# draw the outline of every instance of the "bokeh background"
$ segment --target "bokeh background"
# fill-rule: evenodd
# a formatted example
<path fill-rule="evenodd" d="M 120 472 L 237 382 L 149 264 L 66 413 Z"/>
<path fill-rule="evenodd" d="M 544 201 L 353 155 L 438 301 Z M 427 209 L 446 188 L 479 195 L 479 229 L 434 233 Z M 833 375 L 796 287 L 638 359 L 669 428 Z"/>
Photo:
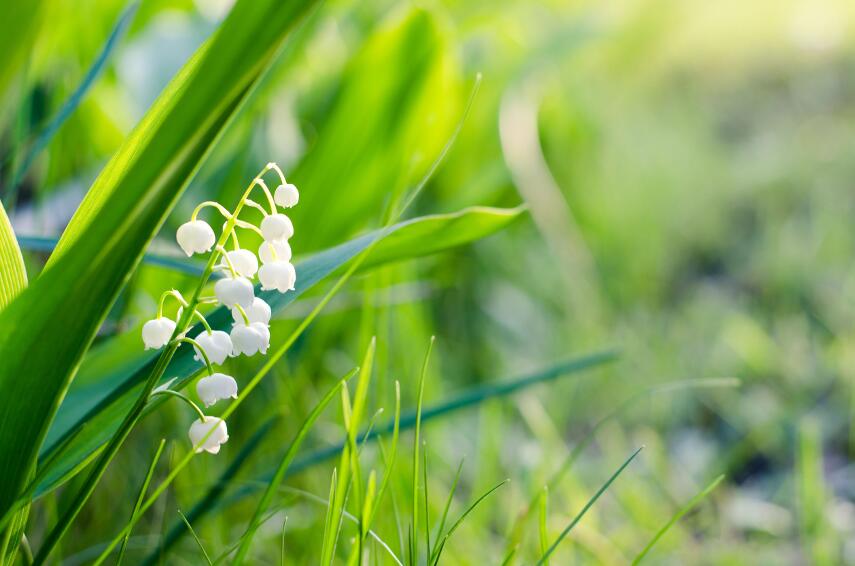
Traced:
<path fill-rule="evenodd" d="M 301 190 L 293 247 L 298 255 L 329 247 L 382 222 L 384 208 L 427 172 L 458 124 L 479 72 L 482 82 L 459 138 L 413 207 L 412 214 L 451 212 L 470 205 L 529 206 L 526 214 L 501 233 L 462 249 L 373 271 L 350 283 L 229 426 L 233 436 L 222 458 L 199 458 L 136 532 L 132 551 L 143 555 L 183 509 L 201 495 L 266 416 L 281 414 L 274 436 L 232 487 L 248 486 L 274 459 L 326 387 L 360 360 L 368 335 L 377 335 L 379 351 L 373 407 L 388 407 L 394 379 L 400 380 L 404 407 L 415 404 L 417 372 L 431 335 L 438 337 L 425 389 L 428 405 L 477 384 L 518 376 L 573 356 L 615 348 L 618 362 L 424 425 L 435 514 L 440 513 L 460 458 L 465 458 L 456 508 L 505 477 L 512 480 L 472 514 L 445 553 L 448 564 L 499 563 L 516 544 L 515 563 L 533 563 L 539 550 L 535 520 L 516 533 L 514 520 L 578 446 L 572 467 L 550 486 L 547 528 L 554 537 L 636 447 L 647 447 L 563 543 L 555 563 L 626 564 L 679 507 L 721 473 L 725 481 L 661 540 L 649 559 L 656 564 L 855 564 L 855 430 L 851 423 L 855 378 L 855 6 L 843 0 L 696 0 L 351 2 L 324 2 L 300 28 L 202 168 L 152 249 L 175 254 L 174 231 L 200 199 L 215 199 L 230 205 L 261 166 L 276 160 Z M 53 1 L 36 35 L 25 68 L 5 101 L 0 134 L 0 194 L 19 236 L 58 236 L 95 176 L 157 95 L 228 10 L 227 0 L 143 0 L 103 73 L 30 168 L 20 171 L 23 151 L 83 80 L 127 4 L 113 0 Z M 170 404 L 135 432 L 61 549 L 68 564 L 86 563 L 87 551 L 115 530 L 114 501 L 133 501 L 159 437 L 182 443 L 190 415 Z M 145 265 L 137 271 L 100 334 L 123 337 L 101 356 L 118 364 L 139 354 L 138 326 L 153 313 L 162 288 L 192 288 L 191 277 Z M 325 508 L 286 492 L 277 503 L 288 518 L 288 557 L 298 564 L 315 556 Z M 195 527 L 210 549 L 226 549 L 253 509 L 251 499 L 223 507 Z M 333 465 L 321 464 L 288 480 L 290 486 L 325 497 Z M 276 561 L 282 518 L 274 518 L 257 539 L 257 563 Z M 63 491 L 44 499 L 31 518 L 36 538 L 64 504 Z M 332 416 L 315 429 L 311 444 L 322 447 L 341 439 L 341 426 Z M 275 326 L 283 336 L 315 303 L 311 296 L 289 308 Z M 188 537 L 169 558 L 169 563 L 198 563 L 198 549 Z M 37 274 L 45 255 L 27 252 L 28 270 Z M 377 528 L 398 542 L 388 516 Z M 251 360 L 233 366 L 240 373 L 260 364 Z"/>

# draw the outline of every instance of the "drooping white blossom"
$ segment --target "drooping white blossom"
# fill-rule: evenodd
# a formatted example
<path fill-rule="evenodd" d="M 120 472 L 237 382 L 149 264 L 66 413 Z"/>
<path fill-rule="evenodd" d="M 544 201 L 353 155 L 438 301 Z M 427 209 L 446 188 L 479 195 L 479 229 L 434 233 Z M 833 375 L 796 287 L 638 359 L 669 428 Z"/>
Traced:
<path fill-rule="evenodd" d="M 242 354 L 246 356 L 253 356 L 259 352 L 264 346 L 264 336 L 254 324 L 259 323 L 251 323 L 248 325 L 242 320 L 232 325 L 232 331 L 230 335 L 232 340 L 232 356 L 239 356 Z"/>
<path fill-rule="evenodd" d="M 290 263 L 286 261 L 274 261 L 263 264 L 259 270 L 258 274 L 263 290 L 270 290 L 275 289 L 283 293 L 293 289 L 296 282 L 296 272 L 294 266 Z"/>
<path fill-rule="evenodd" d="M 260 322 L 254 322 L 249 326 L 255 329 L 261 336 L 260 346 L 259 350 L 261 354 L 266 355 L 268 349 L 270 345 L 270 330 L 268 325 Z"/>
<path fill-rule="evenodd" d="M 230 277 L 228 276 L 217 281 L 214 289 L 216 297 L 220 302 L 228 307 L 233 307 L 239 305 L 244 308 L 248 308 L 252 303 L 254 296 L 254 290 L 251 282 L 244 277 Z"/>
<path fill-rule="evenodd" d="M 227 442 L 229 438 L 226 424 L 222 419 L 205 415 L 204 419 L 201 418 L 194 421 L 191 425 L 188 434 L 196 452 L 206 451 L 212 454 L 217 454 L 220 450 L 221 445 Z"/>
<path fill-rule="evenodd" d="M 211 227 L 204 221 L 196 219 L 183 224 L 178 228 L 176 238 L 179 245 L 188 257 L 196 253 L 204 253 L 210 251 L 214 245 L 216 240 L 215 235 Z"/>
<path fill-rule="evenodd" d="M 157 349 L 166 345 L 175 329 L 176 322 L 168 318 L 162 316 L 148 321 L 143 325 L 142 332 L 142 338 L 145 345 L 145 349 Z"/>
<path fill-rule="evenodd" d="M 299 193 L 296 186 L 290 183 L 286 183 L 278 186 L 274 194 L 274 200 L 277 205 L 284 208 L 290 208 L 296 205 L 299 200 Z"/>
<path fill-rule="evenodd" d="M 264 240 L 267 241 L 287 240 L 293 236 L 294 230 L 292 222 L 286 215 L 279 213 L 267 215 L 262 221 L 260 227 Z"/>
<path fill-rule="evenodd" d="M 229 334 L 223 331 L 217 330 L 212 331 L 210 334 L 205 330 L 196 336 L 195 340 L 204 350 L 212 364 L 222 365 L 232 351 L 232 344 Z M 205 361 L 198 349 L 194 346 L 195 355 L 194 359 L 198 361 Z"/>
<path fill-rule="evenodd" d="M 274 261 L 290 261 L 292 257 L 292 250 L 290 244 L 284 240 L 279 240 L 275 241 L 269 242 L 266 241 L 261 244 L 258 251 L 258 255 L 262 263 L 268 263 Z"/>
<path fill-rule="evenodd" d="M 266 325 L 268 325 L 271 318 L 271 307 L 264 301 L 256 296 L 250 306 L 244 310 L 251 324 L 257 322 Z M 237 308 L 232 308 L 232 314 L 234 321 L 243 323 L 243 316 Z"/>
<path fill-rule="evenodd" d="M 258 260 L 255 255 L 251 251 L 243 249 L 239 249 L 227 252 L 228 258 L 238 274 L 242 276 L 250 279 L 254 276 L 258 269 Z"/>
<path fill-rule="evenodd" d="M 207 407 L 214 405 L 217 401 L 230 398 L 237 399 L 238 393 L 238 386 L 236 380 L 231 376 L 221 373 L 214 373 L 214 374 L 204 377 L 197 382 L 196 391 L 199 398 L 204 404 Z"/>

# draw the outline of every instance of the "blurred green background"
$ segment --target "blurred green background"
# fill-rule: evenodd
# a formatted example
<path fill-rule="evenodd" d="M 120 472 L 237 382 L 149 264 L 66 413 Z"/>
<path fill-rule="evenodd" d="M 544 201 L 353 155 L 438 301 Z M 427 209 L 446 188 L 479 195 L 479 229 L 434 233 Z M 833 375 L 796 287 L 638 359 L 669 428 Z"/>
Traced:
<path fill-rule="evenodd" d="M 632 0 L 607 3 L 580 1 L 326 2 L 305 21 L 204 165 L 152 249 L 175 255 L 174 231 L 202 198 L 233 204 L 247 181 L 268 161 L 277 161 L 301 191 L 292 244 L 297 255 L 329 247 L 382 222 L 383 210 L 429 169 L 459 121 L 477 73 L 484 78 L 460 137 L 416 203 L 412 214 L 451 212 L 470 205 L 528 206 L 528 214 L 497 235 L 462 249 L 373 271 L 350 284 L 231 423 L 232 438 L 222 458 L 199 458 L 136 534 L 132 548 L 141 557 L 181 509 L 195 501 L 267 415 L 281 414 L 272 441 L 235 483 L 236 487 L 267 467 L 327 386 L 358 362 L 370 334 L 379 338 L 375 405 L 388 407 L 394 379 L 401 380 L 404 407 L 415 404 L 415 381 L 430 335 L 438 338 L 425 390 L 429 404 L 470 386 L 519 375 L 569 357 L 614 347 L 621 356 L 613 365 L 425 425 L 431 490 L 438 515 L 460 459 L 465 456 L 458 507 L 505 477 L 513 480 L 474 512 L 445 553 L 448 564 L 499 563 L 517 542 L 516 563 L 532 563 L 540 553 L 533 521 L 517 541 L 510 533 L 517 515 L 600 420 L 623 407 L 597 429 L 571 469 L 550 489 L 548 527 L 553 538 L 635 447 L 647 448 L 562 544 L 554 563 L 625 564 L 681 506 L 722 472 L 727 480 L 656 545 L 649 560 L 657 564 L 855 564 L 855 428 L 851 423 L 855 378 L 855 159 L 855 4 L 841 0 L 754 1 Z M 174 73 L 212 31 L 229 7 L 226 0 L 144 0 L 102 74 L 29 169 L 20 171 L 27 148 L 83 80 L 126 5 L 113 0 L 49 1 L 37 20 L 22 74 L 12 77 L 0 119 L 0 194 L 19 236 L 58 236 L 97 173 Z M 86 563 L 86 550 L 111 534 L 113 501 L 133 501 L 159 437 L 182 442 L 189 417 L 183 407 L 170 405 L 136 431 L 63 546 L 67 564 Z M 135 274 L 103 328 L 102 337 L 127 336 L 110 360 L 139 354 L 138 326 L 150 316 L 164 287 L 191 288 L 193 278 L 146 265 Z M 324 508 L 286 492 L 279 504 L 288 517 L 287 556 L 296 564 L 315 556 Z M 240 501 L 195 526 L 208 547 L 223 550 L 254 508 Z M 325 497 L 332 465 L 323 464 L 288 480 L 288 484 Z M 256 563 L 275 562 L 281 518 L 257 537 Z M 36 538 L 63 504 L 63 491 L 44 499 L 31 518 Z M 273 327 L 284 334 L 314 305 L 312 297 L 297 301 Z M 680 380 L 737 377 L 739 387 L 659 387 Z M 313 446 L 339 441 L 341 427 L 331 418 L 315 428 Z M 168 563 L 198 563 L 198 549 L 188 537 Z M 25 254 L 31 276 L 39 271 L 44 255 Z M 233 364 L 237 374 L 261 363 L 252 359 Z M 389 518 L 377 528 L 396 541 Z"/>

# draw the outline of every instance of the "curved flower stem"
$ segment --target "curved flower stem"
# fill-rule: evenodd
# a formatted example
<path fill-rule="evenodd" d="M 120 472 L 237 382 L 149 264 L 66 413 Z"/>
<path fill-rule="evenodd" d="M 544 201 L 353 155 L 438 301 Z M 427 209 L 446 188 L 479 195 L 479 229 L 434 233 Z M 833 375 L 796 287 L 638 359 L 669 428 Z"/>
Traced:
<path fill-rule="evenodd" d="M 272 194 L 263 179 L 262 179 L 260 175 L 254 179 L 252 186 L 256 185 L 261 187 L 265 194 L 269 204 L 270 208 L 270 214 L 275 214 L 277 211 L 275 201 Z"/>
<path fill-rule="evenodd" d="M 159 302 L 157 313 L 158 318 L 162 317 L 165 300 L 171 296 L 177 300 L 181 305 L 186 308 L 188 304 L 179 291 L 173 289 L 165 292 L 161 296 Z"/>
<path fill-rule="evenodd" d="M 234 245 L 234 250 L 239 250 L 241 249 L 236 229 L 232 229 L 230 233 L 230 236 Z"/>
<path fill-rule="evenodd" d="M 201 210 L 207 207 L 212 207 L 218 210 L 227 220 L 231 219 L 232 215 L 228 210 L 219 203 L 214 201 L 204 201 L 197 206 L 194 210 L 191 215 L 191 221 L 195 221 L 197 217 Z"/>
<path fill-rule="evenodd" d="M 262 230 L 256 226 L 248 222 L 241 220 L 236 220 L 235 225 L 238 227 L 251 230 L 255 232 L 259 235 L 263 236 Z"/>
<path fill-rule="evenodd" d="M 215 297 L 202 297 L 197 300 L 197 305 L 206 304 L 216 304 L 220 301 Z"/>
<path fill-rule="evenodd" d="M 202 356 L 203 358 L 209 373 L 209 375 L 213 375 L 215 373 L 213 367 L 207 354 L 204 348 L 196 341 L 192 339 L 185 336 L 179 339 L 178 342 L 181 343 L 181 342 L 190 344 L 196 348 Z"/>
<path fill-rule="evenodd" d="M 158 395 L 168 395 L 176 397 L 184 401 L 193 408 L 200 417 L 203 422 L 205 421 L 207 417 L 201 409 L 187 396 L 179 392 L 168 389 L 162 389 L 151 392 L 150 399 Z"/>
<path fill-rule="evenodd" d="M 263 206 L 256 202 L 250 199 L 246 199 L 246 205 L 256 209 L 262 212 L 265 216 L 268 215 L 267 211 L 265 210 Z"/>
<path fill-rule="evenodd" d="M 205 328 L 208 334 L 211 335 L 213 331 L 211 327 L 202 313 L 198 310 L 194 308 L 194 315 L 200 322 Z"/>
<path fill-rule="evenodd" d="M 223 259 L 226 263 L 230 271 L 233 278 L 237 278 L 238 274 L 233 265 L 230 259 L 226 250 L 222 245 L 218 245 L 216 249 L 222 254 Z"/>
<path fill-rule="evenodd" d="M 235 308 L 237 308 L 241 315 L 243 319 L 246 326 L 250 326 L 250 321 L 246 312 L 242 306 L 238 304 L 234 304 Z"/>
<path fill-rule="evenodd" d="M 272 170 L 276 172 L 279 178 L 282 185 L 287 184 L 284 174 L 277 164 L 273 162 L 267 164 L 265 169 L 268 171 Z"/>

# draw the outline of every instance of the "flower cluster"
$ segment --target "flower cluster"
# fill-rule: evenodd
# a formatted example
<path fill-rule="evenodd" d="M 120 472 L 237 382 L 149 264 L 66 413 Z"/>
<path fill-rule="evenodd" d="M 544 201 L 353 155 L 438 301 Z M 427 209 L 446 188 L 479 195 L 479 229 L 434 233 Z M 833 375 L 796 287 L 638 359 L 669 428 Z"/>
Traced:
<path fill-rule="evenodd" d="M 271 307 L 254 293 L 253 279 L 257 277 L 262 290 L 274 290 L 285 293 L 295 288 L 296 276 L 289 239 L 293 236 L 294 228 L 289 217 L 280 212 L 279 208 L 291 208 L 299 202 L 298 188 L 286 181 L 281 169 L 271 162 L 252 182 L 233 212 L 213 201 L 202 202 L 193 212 L 189 221 L 179 227 L 176 240 L 187 256 L 212 253 L 202 284 L 213 271 L 223 275 L 214 284 L 214 296 L 198 298 L 198 293 L 190 303 L 176 290 L 167 291 L 161 297 L 156 318 L 144 323 L 142 337 L 146 349 L 158 349 L 174 343 L 176 348 L 182 343 L 189 343 L 195 351 L 195 359 L 205 364 L 209 375 L 198 380 L 195 390 L 199 399 L 207 408 L 224 399 L 237 399 L 238 383 L 232 376 L 214 371 L 213 365 L 221 365 L 231 356 L 266 354 L 270 343 Z M 177 392 L 157 390 L 153 394 L 172 393 L 189 402 L 200 416 L 190 427 L 189 436 L 197 452 L 205 451 L 216 454 L 228 439 L 227 427 L 222 419 L 205 415 L 193 402 Z M 230 332 L 212 329 L 202 314 L 195 307 L 199 304 L 221 304 L 230 309 L 234 321 Z M 256 253 L 240 247 L 237 228 L 255 231 L 262 236 L 263 242 Z M 210 224 L 197 217 L 205 207 L 213 208 L 226 218 L 219 240 Z M 262 219 L 259 226 L 238 218 L 245 206 L 262 212 Z M 180 303 L 174 320 L 163 315 L 164 303 L 170 297 Z M 197 317 L 205 329 L 194 338 L 188 338 L 186 334 L 192 317 Z M 273 194 L 262 178 L 270 171 L 277 173 L 280 183 Z M 262 190 L 267 200 L 267 208 L 249 198 L 251 191 L 256 187 Z M 193 309 L 190 317 L 182 318 L 183 309 Z M 232 250 L 224 247 L 230 240 Z M 177 329 L 183 320 L 183 328 Z"/>

